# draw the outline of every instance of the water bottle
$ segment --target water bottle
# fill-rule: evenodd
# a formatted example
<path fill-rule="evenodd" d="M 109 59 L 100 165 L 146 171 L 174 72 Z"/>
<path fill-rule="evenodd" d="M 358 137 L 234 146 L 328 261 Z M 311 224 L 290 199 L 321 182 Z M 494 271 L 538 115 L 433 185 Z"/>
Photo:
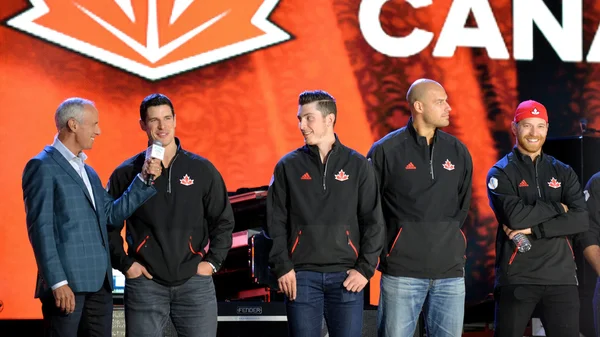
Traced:
<path fill-rule="evenodd" d="M 523 253 L 529 251 L 531 248 L 531 243 L 527 236 L 525 234 L 519 233 L 518 234 L 514 236 L 512 240 L 515 244 L 519 252 Z"/>

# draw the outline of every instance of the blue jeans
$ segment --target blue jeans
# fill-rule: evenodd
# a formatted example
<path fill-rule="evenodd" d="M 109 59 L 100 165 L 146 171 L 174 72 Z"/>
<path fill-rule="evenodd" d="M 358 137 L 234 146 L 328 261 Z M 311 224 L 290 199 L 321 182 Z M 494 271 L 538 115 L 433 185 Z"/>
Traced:
<path fill-rule="evenodd" d="M 339 272 L 325 273 L 306 271 L 298 271 L 296 275 L 297 291 L 296 300 L 292 301 L 286 298 L 286 307 L 290 337 L 320 337 L 323 317 L 325 317 L 330 337 L 360 337 L 362 333 L 364 291 L 356 292 L 349 292 L 343 287 L 343 283 L 347 276 L 347 272 Z"/>
<path fill-rule="evenodd" d="M 413 336 L 420 313 L 423 308 L 425 319 L 425 325 L 428 337 L 461 337 L 463 328 L 465 293 L 465 287 L 464 278 L 435 279 L 435 280 L 404 277 L 396 277 L 383 274 L 381 279 L 380 300 L 377 319 L 379 337 L 409 337 Z"/>
<path fill-rule="evenodd" d="M 170 317 L 178 336 L 197 337 L 215 337 L 217 329 L 217 308 L 216 295 L 212 277 L 195 275 L 183 284 L 178 286 L 163 286 L 143 276 L 126 280 L 124 297 L 125 307 L 126 333 L 128 337 L 142 336 L 147 337 L 153 336 L 160 337 L 164 336 L 164 330 Z"/>

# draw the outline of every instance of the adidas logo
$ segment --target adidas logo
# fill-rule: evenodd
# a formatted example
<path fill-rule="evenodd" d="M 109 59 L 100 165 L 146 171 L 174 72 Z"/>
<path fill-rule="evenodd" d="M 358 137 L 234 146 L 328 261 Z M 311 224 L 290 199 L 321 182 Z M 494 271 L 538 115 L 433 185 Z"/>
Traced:
<path fill-rule="evenodd" d="M 522 180 L 518 186 L 521 187 L 527 187 L 529 186 L 525 180 Z"/>
<path fill-rule="evenodd" d="M 416 167 L 412 162 L 408 162 L 410 163 L 406 165 L 405 169 L 408 170 L 415 170 L 416 168 Z"/>
<path fill-rule="evenodd" d="M 305 173 L 305 174 L 301 176 L 301 180 L 312 180 L 311 176 L 307 173 Z"/>

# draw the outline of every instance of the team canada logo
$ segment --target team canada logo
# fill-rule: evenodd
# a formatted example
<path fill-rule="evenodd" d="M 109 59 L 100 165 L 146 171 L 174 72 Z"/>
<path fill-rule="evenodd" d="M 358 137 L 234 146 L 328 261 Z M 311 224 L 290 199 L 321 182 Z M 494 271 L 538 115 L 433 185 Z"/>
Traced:
<path fill-rule="evenodd" d="M 289 40 L 290 35 L 269 21 L 268 17 L 280 0 L 222 0 L 216 1 L 182 0 L 163 1 L 155 0 L 29 0 L 33 7 L 7 20 L 7 25 L 14 28 L 150 80 L 157 80 Z"/>
<path fill-rule="evenodd" d="M 538 108 L 534 108 L 531 112 L 532 115 L 538 115 L 541 113 L 536 109 Z"/>
<path fill-rule="evenodd" d="M 559 182 L 553 177 L 552 177 L 550 182 L 548 182 L 549 187 L 554 188 L 556 189 L 561 187 L 561 182 Z"/>
<path fill-rule="evenodd" d="M 180 178 L 180 183 L 185 186 L 189 186 L 194 184 L 194 180 L 192 179 L 186 174 L 181 180 Z"/>
<path fill-rule="evenodd" d="M 454 165 L 447 159 L 443 165 L 443 168 L 449 171 L 453 170 L 455 169 L 455 165 Z"/>
<path fill-rule="evenodd" d="M 340 170 L 338 174 L 335 175 L 335 179 L 339 181 L 345 181 L 349 179 L 349 175 L 345 175 L 347 174 L 342 170 Z"/>

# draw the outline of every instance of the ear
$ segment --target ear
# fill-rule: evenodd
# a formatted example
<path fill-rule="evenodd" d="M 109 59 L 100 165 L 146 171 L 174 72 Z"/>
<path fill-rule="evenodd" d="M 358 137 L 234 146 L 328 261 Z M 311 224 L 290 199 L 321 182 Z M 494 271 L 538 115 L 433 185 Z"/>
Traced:
<path fill-rule="evenodd" d="M 140 119 L 139 121 L 140 127 L 143 131 L 147 131 L 146 128 L 146 123 L 142 120 Z"/>
<path fill-rule="evenodd" d="M 424 109 L 424 107 L 423 103 L 417 100 L 413 104 L 413 108 L 416 112 L 421 113 L 423 113 Z"/>
<path fill-rule="evenodd" d="M 518 133 L 518 125 L 515 121 L 511 122 L 511 130 L 514 136 L 516 137 Z"/>
<path fill-rule="evenodd" d="M 67 126 L 70 132 L 75 132 L 77 128 L 78 124 L 76 120 L 73 118 L 72 118 L 67 121 Z"/>
<path fill-rule="evenodd" d="M 327 119 L 327 125 L 329 126 L 333 126 L 335 121 L 335 115 L 332 113 L 328 115 L 326 119 Z"/>

